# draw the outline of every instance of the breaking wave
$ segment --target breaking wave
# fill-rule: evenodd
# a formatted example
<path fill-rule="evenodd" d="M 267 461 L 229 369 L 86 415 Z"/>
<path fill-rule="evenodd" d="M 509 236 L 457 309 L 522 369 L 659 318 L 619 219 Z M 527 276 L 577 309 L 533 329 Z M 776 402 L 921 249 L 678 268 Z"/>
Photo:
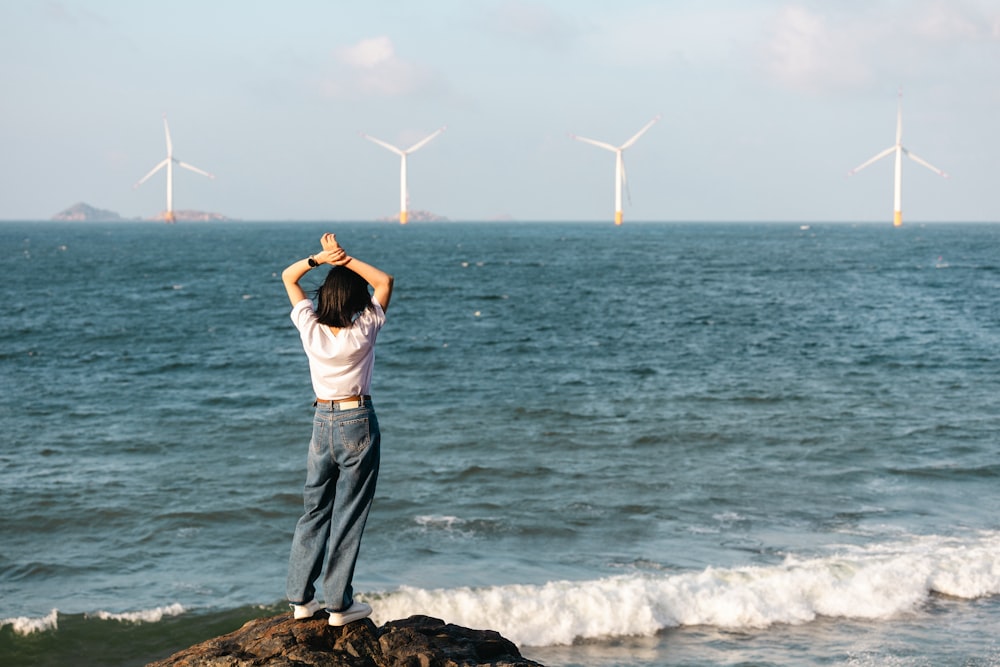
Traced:
<path fill-rule="evenodd" d="M 917 611 L 934 593 L 968 600 L 1000 593 L 1000 532 L 982 532 L 971 538 L 927 536 L 886 544 L 840 548 L 827 556 L 804 558 L 789 554 L 779 565 L 721 568 L 673 574 L 630 574 L 585 581 L 553 581 L 543 584 L 429 590 L 407 587 L 372 597 L 376 623 L 417 614 L 431 615 L 467 627 L 494 629 L 521 646 L 567 645 L 577 640 L 615 636 L 650 636 L 669 627 L 703 625 L 727 628 L 762 628 L 775 624 L 805 624 L 819 617 L 855 619 L 884 619 Z"/>

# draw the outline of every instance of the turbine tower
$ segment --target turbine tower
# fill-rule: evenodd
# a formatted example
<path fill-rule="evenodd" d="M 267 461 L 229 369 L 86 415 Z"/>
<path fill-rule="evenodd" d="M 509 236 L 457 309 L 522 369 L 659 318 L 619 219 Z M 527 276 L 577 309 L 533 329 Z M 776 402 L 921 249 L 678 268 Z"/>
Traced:
<path fill-rule="evenodd" d="M 361 132 L 361 136 L 395 153 L 401 157 L 400 180 L 400 209 L 399 218 L 400 224 L 407 224 L 408 220 L 408 204 L 409 200 L 407 186 L 407 156 L 421 148 L 444 131 L 447 127 L 444 126 L 422 139 L 405 150 L 399 148 L 386 142 Z"/>
<path fill-rule="evenodd" d="M 167 184 L 167 207 L 164 216 L 165 222 L 170 223 L 176 222 L 173 207 L 173 164 L 208 177 L 214 179 L 214 175 L 177 159 L 173 155 L 172 143 L 166 116 L 164 112 L 163 117 L 166 139 L 167 157 L 159 163 L 147 174 L 134 185 L 133 190 L 137 188 L 162 168 L 166 166 Z"/>
<path fill-rule="evenodd" d="M 622 198 L 622 187 L 626 180 L 623 158 L 623 151 L 630 147 L 654 124 L 662 117 L 658 114 L 625 143 L 620 146 L 616 146 L 603 142 L 571 134 L 569 136 L 574 139 L 608 150 L 616 154 L 615 179 L 615 225 L 621 225 L 623 221 Z"/>
<path fill-rule="evenodd" d="M 848 177 L 881 159 L 895 153 L 894 190 L 894 209 L 893 224 L 896 228 L 902 225 L 901 194 L 902 158 L 904 154 L 912 160 L 945 178 L 950 177 L 945 172 L 935 167 L 906 149 L 901 143 L 902 135 L 901 105 L 902 91 L 900 87 L 898 94 L 896 139 L 895 144 L 848 172 Z"/>

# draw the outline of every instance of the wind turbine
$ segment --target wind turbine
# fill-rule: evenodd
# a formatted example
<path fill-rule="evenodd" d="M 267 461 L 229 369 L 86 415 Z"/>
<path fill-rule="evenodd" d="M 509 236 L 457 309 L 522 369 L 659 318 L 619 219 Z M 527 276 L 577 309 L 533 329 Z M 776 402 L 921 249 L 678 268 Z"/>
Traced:
<path fill-rule="evenodd" d="M 630 147 L 654 124 L 660 119 L 662 115 L 657 115 L 625 143 L 620 146 L 616 146 L 603 142 L 571 134 L 569 136 L 574 139 L 600 147 L 615 153 L 616 157 L 615 178 L 615 225 L 621 225 L 623 221 L 622 200 L 622 187 L 626 180 L 623 158 L 623 151 Z"/>
<path fill-rule="evenodd" d="M 408 220 L 408 202 L 409 200 L 407 186 L 407 156 L 421 148 L 444 131 L 447 127 L 444 126 L 404 150 L 367 134 L 361 132 L 361 136 L 395 153 L 401 157 L 400 180 L 400 211 L 399 218 L 400 224 L 407 224 Z"/>
<path fill-rule="evenodd" d="M 900 87 L 898 94 L 896 140 L 894 145 L 886 149 L 848 172 L 849 177 L 864 168 L 883 158 L 895 153 L 894 190 L 894 211 L 893 224 L 896 228 L 902 225 L 901 194 L 902 158 L 904 154 L 916 162 L 943 177 L 948 178 L 948 174 L 907 150 L 901 143 L 902 133 L 901 107 L 902 91 Z"/>
<path fill-rule="evenodd" d="M 147 174 L 134 185 L 132 189 L 136 189 L 144 182 L 165 166 L 167 170 L 167 207 L 164 216 L 165 222 L 170 223 L 176 222 L 173 207 L 173 163 L 181 167 L 214 179 L 214 175 L 179 160 L 173 156 L 173 148 L 166 116 L 164 112 L 163 117 L 166 139 L 167 157 L 159 163 Z"/>

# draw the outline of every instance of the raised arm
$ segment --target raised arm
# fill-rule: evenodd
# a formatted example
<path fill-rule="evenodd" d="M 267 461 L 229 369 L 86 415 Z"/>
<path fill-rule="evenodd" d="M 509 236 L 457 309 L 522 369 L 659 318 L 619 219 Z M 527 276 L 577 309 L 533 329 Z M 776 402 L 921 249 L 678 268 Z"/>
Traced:
<path fill-rule="evenodd" d="M 282 278 L 289 300 L 293 306 L 299 302 L 308 298 L 305 292 L 298 282 L 309 270 L 323 264 L 333 264 L 344 261 L 346 253 L 335 243 L 329 247 L 324 243 L 324 250 L 317 254 L 297 261 L 285 268 L 282 273 Z"/>
<path fill-rule="evenodd" d="M 374 290 L 374 296 L 385 312 L 388 308 L 393 289 L 394 279 L 392 275 L 388 274 L 377 268 L 362 261 L 345 254 L 343 257 L 332 262 L 335 265 L 344 266 L 362 277 Z M 340 248 L 335 235 L 327 233 L 321 239 L 321 244 L 324 250 L 336 250 Z"/>
<path fill-rule="evenodd" d="M 394 280 L 393 276 L 356 258 L 347 255 L 344 259 L 332 262 L 336 265 L 344 266 L 362 277 L 374 290 L 374 297 L 382 307 L 384 311 L 388 310 L 393 288 Z"/>
<path fill-rule="evenodd" d="M 311 269 L 322 264 L 327 264 L 346 267 L 360 276 L 374 289 L 374 296 L 385 312 L 388 308 L 392 293 L 394 280 L 392 276 L 379 269 L 360 260 L 347 255 L 337 242 L 334 234 L 326 232 L 321 239 L 322 251 L 310 257 L 299 260 L 285 268 L 282 273 L 282 279 L 292 306 L 308 297 L 298 282 Z"/>

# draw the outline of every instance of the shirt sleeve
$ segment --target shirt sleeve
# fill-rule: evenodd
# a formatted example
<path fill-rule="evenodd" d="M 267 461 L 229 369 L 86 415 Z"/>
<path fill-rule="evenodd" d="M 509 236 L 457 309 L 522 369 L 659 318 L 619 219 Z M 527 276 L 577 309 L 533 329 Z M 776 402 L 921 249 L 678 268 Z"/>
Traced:
<path fill-rule="evenodd" d="M 387 317 L 383 307 L 375 297 L 373 296 L 371 300 L 373 305 L 375 306 L 375 310 L 376 318 L 379 322 L 379 326 L 384 323 Z"/>
<path fill-rule="evenodd" d="M 294 305 L 291 311 L 290 316 L 297 329 L 301 331 L 305 329 L 316 318 L 312 302 L 308 299 L 303 299 Z"/>

